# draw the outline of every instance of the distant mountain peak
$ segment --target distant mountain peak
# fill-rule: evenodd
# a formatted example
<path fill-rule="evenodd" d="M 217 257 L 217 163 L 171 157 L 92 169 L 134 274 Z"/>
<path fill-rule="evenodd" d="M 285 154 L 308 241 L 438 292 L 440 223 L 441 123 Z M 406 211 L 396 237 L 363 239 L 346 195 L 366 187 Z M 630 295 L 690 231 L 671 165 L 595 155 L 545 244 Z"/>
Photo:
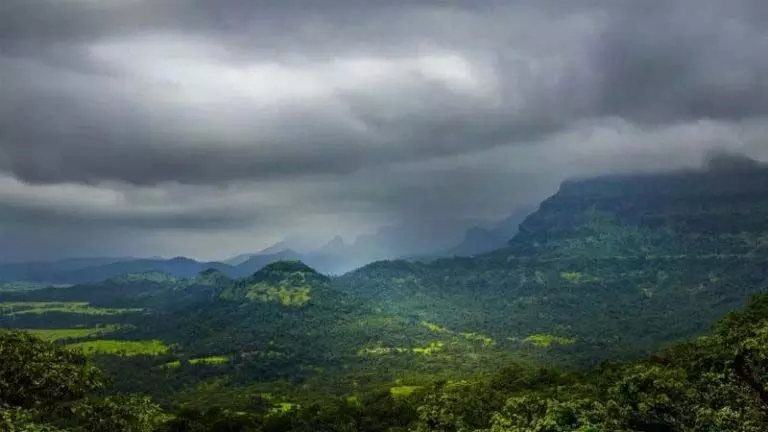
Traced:
<path fill-rule="evenodd" d="M 290 249 L 290 245 L 285 241 L 280 241 L 256 253 L 262 255 L 279 253 Z"/>
<path fill-rule="evenodd" d="M 315 251 L 314 254 L 326 255 L 330 255 L 343 253 L 347 245 L 346 244 L 341 236 L 337 235 L 324 245 Z"/>
<path fill-rule="evenodd" d="M 315 294 L 320 293 L 321 297 L 327 295 L 330 285 L 330 278 L 319 273 L 300 261 L 279 261 L 267 265 L 248 278 L 238 280 L 221 294 L 220 298 L 231 301 L 244 301 L 252 303 L 270 303 L 277 302 L 287 307 L 303 307 L 315 298 Z"/>

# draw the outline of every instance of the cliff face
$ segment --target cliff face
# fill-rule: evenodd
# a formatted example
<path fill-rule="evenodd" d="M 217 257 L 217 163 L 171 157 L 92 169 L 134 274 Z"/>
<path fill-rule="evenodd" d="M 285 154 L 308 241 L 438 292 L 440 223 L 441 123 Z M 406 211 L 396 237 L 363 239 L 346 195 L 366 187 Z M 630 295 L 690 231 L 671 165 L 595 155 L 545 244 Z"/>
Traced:
<path fill-rule="evenodd" d="M 768 169 L 753 168 L 745 170 L 719 170 L 649 175 L 607 177 L 564 183 L 558 193 L 541 204 L 540 209 L 525 220 L 511 245 L 514 252 L 521 255 L 544 257 L 548 256 L 567 257 L 581 256 L 602 257 L 643 257 L 658 255 L 687 255 L 692 256 L 765 254 L 768 241 Z"/>

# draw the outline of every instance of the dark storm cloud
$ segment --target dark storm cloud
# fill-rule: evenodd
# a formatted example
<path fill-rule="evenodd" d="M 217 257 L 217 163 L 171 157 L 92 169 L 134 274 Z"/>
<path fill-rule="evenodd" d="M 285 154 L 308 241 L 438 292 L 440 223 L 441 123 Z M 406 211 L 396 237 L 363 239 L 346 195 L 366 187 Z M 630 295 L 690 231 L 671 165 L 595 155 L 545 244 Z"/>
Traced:
<path fill-rule="evenodd" d="M 22 220 L 26 225 L 55 226 L 66 228 L 78 227 L 82 229 L 120 227 L 151 230 L 166 229 L 188 230 L 193 229 L 238 229 L 251 226 L 261 221 L 258 212 L 246 212 L 239 208 L 237 212 L 231 212 L 232 209 L 220 208 L 203 210 L 187 209 L 171 209 L 152 212 L 135 212 L 128 208 L 116 209 L 110 212 L 94 213 L 90 211 L 63 211 L 59 208 L 30 206 L 26 203 L 11 204 L 6 202 L 1 205 L 2 211 L 0 222 L 5 223 Z"/>
<path fill-rule="evenodd" d="M 617 116 L 649 122 L 669 122 L 707 118 L 730 120 L 765 116 L 768 112 L 768 57 L 763 54 L 768 51 L 768 2 L 756 1 L 705 1 L 638 2 L 610 22 L 597 50 L 596 72 L 602 75 L 598 105 L 600 114 Z"/>
<path fill-rule="evenodd" d="M 473 152 L 500 145 L 530 143 L 590 118 L 615 116 L 653 124 L 709 118 L 726 120 L 765 115 L 768 108 L 768 34 L 763 1 L 575 2 L 566 8 L 556 2 L 472 2 L 471 6 L 437 2 L 388 2 L 384 5 L 347 1 L 296 2 L 196 1 L 158 1 L 96 2 L 84 0 L 49 2 L 12 0 L 3 3 L 1 75 L 4 79 L 0 169 L 35 183 L 121 181 L 141 185 L 173 181 L 202 184 L 235 180 L 347 174 L 368 166 Z M 461 60 L 464 64 L 413 65 L 384 76 L 373 90 L 338 86 L 323 96 L 265 107 L 260 102 L 272 95 L 266 90 L 254 96 L 259 104 L 234 92 L 225 101 L 157 102 L 156 95 L 189 85 L 183 76 L 171 84 L 176 69 L 163 78 L 142 76 L 148 70 L 133 68 L 131 49 L 152 49 L 162 34 L 176 34 L 175 43 L 211 44 L 216 47 L 185 64 L 194 69 L 197 60 L 233 70 L 293 55 L 311 60 L 285 62 L 282 73 L 311 73 L 364 51 L 383 62 L 362 73 L 374 74 L 404 59 L 397 56 L 421 41 Z M 129 40 L 134 37 L 147 38 L 125 46 L 115 45 L 111 54 L 122 62 L 109 64 L 90 51 L 95 43 Z M 458 91 L 438 73 L 456 67 L 471 67 L 467 91 Z M 151 69 L 175 48 L 148 55 L 146 68 Z M 252 119 L 266 119 L 260 124 L 250 124 Z M 220 145 L 235 140 L 239 145 Z"/>
<path fill-rule="evenodd" d="M 191 199 L 189 191 L 163 191 L 159 193 L 147 190 L 139 191 L 69 185 L 30 186 L 5 178 L 0 178 L 0 225 L 12 224 L 17 221 L 30 226 L 67 228 L 72 227 L 79 229 L 117 227 L 154 230 L 163 229 L 237 229 L 270 221 L 269 211 L 274 212 L 274 207 L 259 201 L 255 196 L 248 203 L 236 200 L 227 201 L 216 198 L 217 188 L 204 190 L 208 198 Z"/>
<path fill-rule="evenodd" d="M 759 154 L 768 107 L 768 3 L 758 0 L 415 1 L 292 0 L 274 1 L 222 0 L 3 0 L 0 9 L 0 221 L 32 227 L 44 225 L 86 232 L 88 225 L 152 231 L 258 229 L 272 232 L 305 216 L 355 213 L 427 224 L 444 214 L 456 218 L 499 215 L 549 192 L 564 176 L 690 164 L 710 148 L 721 147 Z M 78 201 L 59 198 L 60 190 L 68 197 L 92 197 Z"/>

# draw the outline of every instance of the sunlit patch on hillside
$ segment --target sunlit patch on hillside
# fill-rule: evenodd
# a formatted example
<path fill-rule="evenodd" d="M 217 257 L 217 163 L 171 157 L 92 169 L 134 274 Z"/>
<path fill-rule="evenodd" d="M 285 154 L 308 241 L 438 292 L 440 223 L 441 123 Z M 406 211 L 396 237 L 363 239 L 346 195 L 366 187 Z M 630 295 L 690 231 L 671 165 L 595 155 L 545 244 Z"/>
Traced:
<path fill-rule="evenodd" d="M 211 356 L 205 357 L 194 358 L 187 360 L 188 364 L 193 365 L 213 365 L 213 366 L 226 364 L 230 362 L 230 357 L 226 356 Z M 161 367 L 168 369 L 174 369 L 179 368 L 182 364 L 182 360 L 177 360 L 170 362 L 166 363 Z"/>
<path fill-rule="evenodd" d="M 246 295 L 247 299 L 253 301 L 260 301 L 264 302 L 273 301 L 279 301 L 282 305 L 287 306 L 300 307 L 306 305 L 311 299 L 310 295 L 311 287 L 294 288 L 281 286 L 273 286 L 262 283 L 249 286 Z"/>
<path fill-rule="evenodd" d="M 426 321 L 422 321 L 421 325 L 426 328 L 435 333 L 450 335 L 454 335 L 471 342 L 479 342 L 486 346 L 489 346 L 495 344 L 493 339 L 485 335 L 474 332 L 455 332 L 433 323 Z"/>
<path fill-rule="evenodd" d="M 401 398 L 405 398 L 411 396 L 413 393 L 422 388 L 421 386 L 397 386 L 390 388 L 390 393 L 394 399 Z"/>
<path fill-rule="evenodd" d="M 576 343 L 576 339 L 573 338 L 557 336 L 549 334 L 532 334 L 525 338 L 524 341 L 537 347 L 541 347 L 546 348 L 553 346 L 562 345 L 560 346 L 568 345 L 572 345 Z"/>
<path fill-rule="evenodd" d="M 170 347 L 158 340 L 143 340 L 139 341 L 119 340 L 96 340 L 69 344 L 66 346 L 71 349 L 80 351 L 87 355 L 99 355 L 138 356 L 142 355 L 153 356 L 165 354 L 169 351 Z"/>
<path fill-rule="evenodd" d="M 222 293 L 221 298 L 227 300 L 246 300 L 254 302 L 278 302 L 284 306 L 289 307 L 301 307 L 307 305 L 311 299 L 312 286 L 307 280 L 305 273 L 298 271 L 285 274 L 278 283 L 271 283 L 265 281 L 230 287 Z"/>
<path fill-rule="evenodd" d="M 462 337 L 469 341 L 482 343 L 485 346 L 489 346 L 495 344 L 493 339 L 485 335 L 477 333 L 471 332 L 459 333 Z"/>
<path fill-rule="evenodd" d="M 230 360 L 230 358 L 226 356 L 208 356 L 210 357 L 195 358 L 189 360 L 190 364 L 197 365 L 197 364 L 212 365 L 219 365 L 228 363 Z"/>

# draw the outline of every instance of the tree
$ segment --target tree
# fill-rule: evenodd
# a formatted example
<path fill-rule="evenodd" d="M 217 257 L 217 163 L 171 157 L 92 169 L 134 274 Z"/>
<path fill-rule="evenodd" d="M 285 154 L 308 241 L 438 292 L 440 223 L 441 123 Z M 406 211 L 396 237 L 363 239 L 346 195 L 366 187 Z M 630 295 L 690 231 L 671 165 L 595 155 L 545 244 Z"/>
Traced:
<path fill-rule="evenodd" d="M 88 393 L 102 386 L 101 374 L 84 356 L 51 343 L 45 342 L 26 333 L 1 331 L 0 336 L 0 403 L 12 408 L 54 411 L 85 397 Z"/>
<path fill-rule="evenodd" d="M 152 432 L 158 421 L 160 410 L 148 397 L 134 396 L 109 396 L 104 398 L 85 400 L 75 407 L 74 412 L 78 420 L 78 425 L 81 430 L 91 432 Z"/>
<path fill-rule="evenodd" d="M 145 397 L 125 396 L 98 398 L 88 398 L 89 394 L 103 386 L 101 372 L 91 364 L 86 357 L 61 346 L 46 342 L 26 333 L 2 331 L 0 335 L 0 424 L 5 432 L 51 432 L 62 431 L 93 432 L 151 432 L 160 412 L 159 407 Z"/>

